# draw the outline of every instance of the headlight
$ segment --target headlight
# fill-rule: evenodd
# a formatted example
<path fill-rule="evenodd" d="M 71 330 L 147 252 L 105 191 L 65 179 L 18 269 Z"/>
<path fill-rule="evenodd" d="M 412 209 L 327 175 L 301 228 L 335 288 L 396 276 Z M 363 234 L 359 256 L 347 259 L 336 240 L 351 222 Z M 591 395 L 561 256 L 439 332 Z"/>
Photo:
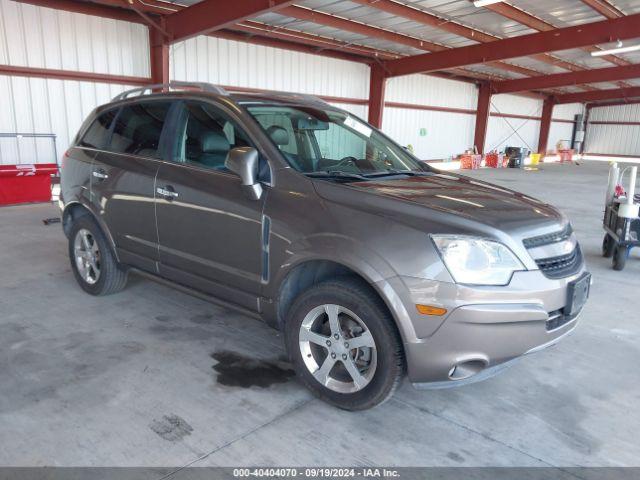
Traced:
<path fill-rule="evenodd" d="M 482 285 L 504 285 L 508 284 L 514 271 L 525 270 L 524 266 L 511 250 L 501 243 L 484 239 L 466 236 L 432 235 L 433 241 L 440 253 L 443 261 L 456 283 Z"/>

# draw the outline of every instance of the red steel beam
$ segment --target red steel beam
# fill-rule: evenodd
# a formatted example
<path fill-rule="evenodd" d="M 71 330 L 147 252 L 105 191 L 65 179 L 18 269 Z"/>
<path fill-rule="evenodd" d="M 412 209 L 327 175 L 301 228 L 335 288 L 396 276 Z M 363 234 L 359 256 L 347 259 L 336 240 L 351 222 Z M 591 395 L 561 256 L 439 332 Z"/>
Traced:
<path fill-rule="evenodd" d="M 394 59 L 403 57 L 393 52 L 386 51 L 349 43 L 321 36 L 284 28 L 276 27 L 253 21 L 246 21 L 240 24 L 234 25 L 231 29 L 235 31 L 242 31 L 251 34 L 263 35 L 287 41 L 293 41 L 317 47 L 319 52 L 328 49 L 337 49 L 341 51 L 383 59 Z"/>
<path fill-rule="evenodd" d="M 507 3 L 501 2 L 484 7 L 490 10 L 512 20 L 539 31 L 550 31 L 555 29 L 555 26 L 537 17 Z M 550 55 L 536 55 L 536 59 L 546 62 L 571 71 L 580 71 L 585 69 L 579 66 L 557 58 Z M 626 65 L 630 63 L 623 59 L 614 55 L 606 55 L 601 58 L 614 64 L 619 65 Z M 601 49 L 592 45 L 582 49 L 590 53 Z"/>
<path fill-rule="evenodd" d="M 233 26 L 236 23 L 266 13 L 280 10 L 293 3 L 293 0 L 244 0 L 233 2 L 224 2 L 223 6 L 219 0 L 204 0 L 167 16 L 167 29 L 171 34 L 174 42 Z"/>
<path fill-rule="evenodd" d="M 313 54 L 355 62 L 370 64 L 376 60 L 370 57 L 357 55 L 337 50 L 324 50 L 318 53 L 318 49 L 305 44 L 257 35 L 250 35 L 235 31 L 227 30 L 220 30 L 215 32 L 212 36 L 237 41 L 300 52 L 304 53 Z"/>
<path fill-rule="evenodd" d="M 373 59 L 394 59 L 404 57 L 394 52 L 387 52 L 356 44 L 351 44 L 306 33 L 267 25 L 248 20 L 232 27 L 234 31 L 226 30 L 213 36 L 262 45 L 366 63 L 370 63 L 369 57 Z M 154 25 L 159 24 L 162 16 L 187 9 L 183 5 L 167 3 L 159 0 L 131 0 L 136 4 L 130 4 L 128 0 L 93 0 L 94 4 L 88 4 L 72 0 L 17 0 L 22 2 L 62 9 L 74 12 L 91 14 L 98 16 L 148 24 L 140 15 L 149 16 Z M 432 72 L 431 75 L 468 82 L 474 82 L 478 80 L 503 80 L 504 78 L 461 69 L 453 69 L 449 72 Z M 539 72 L 515 65 L 498 62 L 493 62 L 495 67 L 526 75 L 537 75 Z M 424 47 L 426 43 L 417 39 L 386 31 L 390 34 L 407 39 L 411 42 L 411 46 Z M 319 12 L 321 17 L 342 20 L 352 25 L 341 24 L 335 26 L 347 26 L 357 28 L 363 25 Z M 138 16 L 122 7 L 135 8 Z M 382 29 L 371 27 L 373 30 L 366 32 L 374 34 Z M 237 31 L 248 32 L 251 36 L 242 36 Z M 317 49 L 307 48 L 315 45 Z M 439 50 L 446 48 L 438 45 Z M 353 57 L 347 54 L 354 53 Z"/>
<path fill-rule="evenodd" d="M 352 56 L 344 55 L 343 52 L 349 52 L 359 55 L 364 55 L 386 59 L 400 58 L 392 53 L 385 56 L 379 51 L 356 45 L 348 46 L 339 42 L 328 39 L 319 40 L 313 44 L 320 48 L 336 49 L 340 52 L 324 51 L 304 47 L 312 42 L 300 40 L 306 36 L 322 39 L 322 37 L 296 32 L 296 39 L 292 34 L 287 38 L 287 34 L 295 31 L 278 28 L 279 33 L 269 32 L 268 36 L 276 38 L 273 40 L 262 37 L 249 41 L 249 37 L 228 32 L 214 36 L 263 45 L 270 46 L 354 61 L 359 62 L 369 62 L 362 56 Z M 97 4 L 80 2 L 75 0 L 17 0 L 26 3 L 74 12 L 147 24 L 136 12 L 124 8 L 130 6 L 127 0 L 92 0 Z M 182 5 L 168 3 L 157 0 L 145 0 L 143 4 L 138 0 L 133 0 L 137 9 L 146 14 L 154 15 L 153 19 L 159 23 L 162 14 L 167 15 L 187 9 Z M 266 26 L 257 22 L 246 21 L 242 24 L 233 26 L 233 30 L 239 30 L 254 34 L 267 35 L 259 30 L 259 25 Z M 278 39 L 284 41 L 278 43 Z M 301 42 L 305 45 L 297 45 Z M 362 51 L 356 53 L 356 49 Z"/>
<path fill-rule="evenodd" d="M 376 59 L 394 59 L 404 57 L 393 52 L 386 52 L 355 44 L 350 45 L 336 40 L 278 27 L 267 32 L 269 26 L 248 20 L 238 25 L 232 25 L 232 30 L 222 30 L 209 34 L 212 36 L 261 45 L 336 58 L 367 64 Z M 67 11 L 90 14 L 107 18 L 119 19 L 139 23 L 146 23 L 140 16 L 123 8 L 130 6 L 127 0 L 93 0 L 98 8 L 84 8 L 88 4 L 72 0 L 17 0 L 22 2 L 62 9 Z M 158 0 L 132 0 L 139 11 L 152 16 L 154 21 L 160 18 L 158 14 L 179 12 L 187 8 L 181 5 L 168 3 Z M 430 73 L 435 76 L 469 82 L 490 78 L 477 72 L 459 69 L 459 71 Z M 523 68 L 518 73 L 538 74 L 533 71 L 525 72 Z M 513 65 L 511 69 L 515 72 L 519 67 Z M 499 77 L 491 77 L 492 80 L 504 80 Z M 238 31 L 246 32 L 251 35 L 241 35 Z M 310 48 L 312 45 L 319 48 Z"/>
<path fill-rule="evenodd" d="M 85 2 L 80 2 L 73 0 L 17 0 L 21 3 L 71 12 L 125 21 L 142 24 L 146 24 L 143 18 L 131 10 L 124 8 L 114 8 L 98 4 Z M 119 6 L 124 7 L 124 5 L 121 1 Z"/>
<path fill-rule="evenodd" d="M 441 70 L 487 62 L 574 48 L 601 43 L 607 43 L 614 39 L 624 39 L 635 38 L 639 36 L 640 14 L 636 14 L 625 17 L 531 34 L 500 40 L 494 42 L 457 48 L 442 52 L 414 56 L 386 62 L 386 67 L 390 76 L 395 76 Z"/>
<path fill-rule="evenodd" d="M 535 30 L 540 31 L 550 31 L 555 29 L 555 26 L 539 18 L 509 4 L 505 3 L 496 3 L 485 7 L 493 12 L 510 19 Z M 561 59 L 549 54 L 538 54 L 533 56 L 536 60 L 561 68 L 571 71 L 582 71 L 586 69 L 567 61 Z"/>
<path fill-rule="evenodd" d="M 494 4 L 483 6 L 485 8 L 506 18 L 508 18 L 516 22 L 538 31 L 546 31 L 553 30 L 555 27 L 539 18 L 509 4 L 503 2 L 499 2 Z"/>
<path fill-rule="evenodd" d="M 556 103 L 560 104 L 573 103 L 581 103 L 594 102 L 604 100 L 614 100 L 640 97 L 640 87 L 628 87 L 630 88 L 601 90 L 592 92 L 584 92 L 560 95 L 556 97 Z"/>
<path fill-rule="evenodd" d="M 295 6 L 290 6 L 280 10 L 278 13 L 287 16 L 359 34 L 363 36 L 382 39 L 408 46 L 418 49 L 433 52 L 438 52 L 448 50 L 445 46 L 387 30 L 357 22 L 333 15 L 303 7 Z"/>
<path fill-rule="evenodd" d="M 635 100 L 631 99 L 616 101 L 609 101 L 594 103 L 587 104 L 587 109 L 602 107 L 615 106 L 622 106 L 627 105 L 640 104 L 640 99 Z"/>
<path fill-rule="evenodd" d="M 607 1 L 605 0 L 582 0 L 582 2 L 586 4 L 595 10 L 599 13 L 607 18 L 619 18 L 625 15 L 616 7 Z"/>
<path fill-rule="evenodd" d="M 383 68 L 378 64 L 371 65 L 370 74 L 370 84 L 368 110 L 368 122 L 377 128 L 381 128 L 383 115 L 386 80 Z"/>
<path fill-rule="evenodd" d="M 500 38 L 455 22 L 447 20 L 420 9 L 391 0 L 352 0 L 353 2 L 371 7 L 391 14 L 398 17 L 406 18 L 419 23 L 433 27 L 482 43 L 491 42 Z"/>
<path fill-rule="evenodd" d="M 29 77 L 51 79 L 80 81 L 96 83 L 119 84 L 135 86 L 141 86 L 151 83 L 151 78 L 114 75 L 90 72 L 74 71 L 54 69 L 27 67 L 7 65 L 0 65 L 0 75 Z"/>
<path fill-rule="evenodd" d="M 153 28 L 149 28 L 150 62 L 151 81 L 155 84 L 165 84 L 169 83 L 169 44 L 165 36 L 157 29 Z M 166 22 L 163 17 L 160 22 L 160 26 L 164 29 L 166 26 Z"/>
<path fill-rule="evenodd" d="M 283 9 L 279 13 L 299 19 L 347 31 L 374 38 L 381 38 L 396 43 L 431 52 L 448 51 L 452 49 L 442 45 L 401 34 L 322 12 L 297 6 L 293 6 Z M 524 75 L 533 76 L 539 75 L 540 72 L 516 65 L 500 62 L 491 62 L 490 65 L 496 68 Z M 406 18 L 415 11 L 420 12 L 413 8 L 395 4 L 389 13 L 394 13 L 402 12 Z M 377 8 L 383 0 L 378 0 L 370 6 Z M 431 18 L 430 14 L 423 12 L 422 19 Z M 498 39 L 484 34 L 483 39 L 489 38 Z M 468 29 L 470 33 L 473 29 Z M 414 21 L 419 21 L 413 18 Z"/>
<path fill-rule="evenodd" d="M 478 101 L 476 114 L 476 118 L 474 140 L 474 144 L 479 154 L 484 154 L 484 150 L 490 112 L 491 88 L 489 83 L 482 83 L 479 87 Z"/>
<path fill-rule="evenodd" d="M 493 83 L 493 92 L 497 94 L 550 88 L 583 84 L 588 83 L 608 82 L 620 80 L 626 80 L 636 78 L 640 78 L 640 64 L 634 64 L 626 66 L 620 66 L 576 72 L 571 72 L 519 79 L 496 82 Z"/>
<path fill-rule="evenodd" d="M 91 2 L 108 6 L 120 8 L 124 8 L 138 10 L 147 14 L 164 15 L 172 14 L 179 10 L 186 8 L 181 5 L 173 4 L 160 0 L 90 0 Z"/>
<path fill-rule="evenodd" d="M 554 101 L 552 97 L 548 97 L 543 103 L 543 108 L 542 112 L 539 136 L 538 147 L 538 153 L 544 155 L 546 154 L 553 111 L 554 105 Z"/>
<path fill-rule="evenodd" d="M 351 0 L 357 3 L 369 6 L 393 15 L 409 19 L 416 22 L 443 30 L 480 43 L 486 43 L 502 39 L 500 37 L 483 32 L 461 24 L 437 16 L 423 10 L 406 5 L 398 3 L 392 0 Z M 541 73 L 534 70 L 503 62 L 492 62 L 488 64 L 497 68 L 529 76 L 535 76 Z M 540 60 L 550 64 L 558 65 L 558 59 L 541 55 Z"/>
<path fill-rule="evenodd" d="M 381 38 L 423 50 L 434 52 L 450 50 L 450 48 L 442 45 L 429 42 L 409 36 L 367 25 L 350 20 L 301 7 L 293 6 L 283 10 L 280 13 L 327 26 L 334 27 L 375 38 Z M 355 0 L 358 3 L 368 4 L 372 7 L 428 25 L 433 25 L 436 18 L 441 29 L 458 34 L 464 33 L 465 37 L 479 41 L 488 41 L 500 39 L 498 37 L 494 37 L 461 25 L 457 24 L 451 29 L 445 25 L 450 25 L 444 20 L 422 11 L 386 0 Z M 524 75 L 535 76 L 541 73 L 534 70 L 519 66 L 502 62 L 490 62 L 492 67 Z"/>

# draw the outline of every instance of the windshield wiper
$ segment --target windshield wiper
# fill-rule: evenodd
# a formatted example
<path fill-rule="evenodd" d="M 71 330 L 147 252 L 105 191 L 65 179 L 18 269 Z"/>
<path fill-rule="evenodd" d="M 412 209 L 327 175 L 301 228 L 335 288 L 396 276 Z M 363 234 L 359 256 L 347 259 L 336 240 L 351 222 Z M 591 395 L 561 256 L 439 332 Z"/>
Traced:
<path fill-rule="evenodd" d="M 389 176 L 403 175 L 408 176 L 419 176 L 431 174 L 431 172 L 426 171 L 406 170 L 388 169 L 383 172 L 378 172 L 370 174 L 364 174 L 365 177 L 370 178 L 377 178 Z"/>
<path fill-rule="evenodd" d="M 357 180 L 368 180 L 368 178 L 360 174 L 341 171 L 335 170 L 328 170 L 326 171 L 317 171 L 313 172 L 305 173 L 305 175 L 313 178 L 337 178 Z"/>

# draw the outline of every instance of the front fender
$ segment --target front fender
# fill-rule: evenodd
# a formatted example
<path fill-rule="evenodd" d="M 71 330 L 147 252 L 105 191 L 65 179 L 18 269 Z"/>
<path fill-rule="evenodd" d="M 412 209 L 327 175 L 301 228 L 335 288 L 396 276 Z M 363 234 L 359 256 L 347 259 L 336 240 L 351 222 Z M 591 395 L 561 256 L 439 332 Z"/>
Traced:
<path fill-rule="evenodd" d="M 355 273 L 368 283 L 382 298 L 394 319 L 404 341 L 409 341 L 416 338 L 415 329 L 397 287 L 402 287 L 401 282 L 397 282 L 398 276 L 389 263 L 382 257 L 364 243 L 345 236 L 324 233 L 307 236 L 289 245 L 285 252 L 286 257 L 281 261 L 272 258 L 272 265 L 279 265 L 265 289 L 265 296 L 272 300 L 272 313 L 265 312 L 269 317 L 277 315 L 277 300 L 281 287 L 290 273 L 303 264 L 315 261 L 326 261 L 335 263 L 347 268 Z"/>

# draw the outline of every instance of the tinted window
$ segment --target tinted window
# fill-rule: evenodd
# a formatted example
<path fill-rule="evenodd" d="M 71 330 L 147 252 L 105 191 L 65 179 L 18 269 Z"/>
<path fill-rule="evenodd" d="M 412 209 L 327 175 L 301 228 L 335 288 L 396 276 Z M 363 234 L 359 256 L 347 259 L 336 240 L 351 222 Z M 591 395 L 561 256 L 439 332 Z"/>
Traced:
<path fill-rule="evenodd" d="M 151 157 L 160 157 L 159 148 L 160 138 L 165 119 L 171 104 L 170 102 L 149 102 L 123 107 L 117 117 L 108 149 L 113 152 L 130 154 Z"/>
<path fill-rule="evenodd" d="M 226 157 L 230 149 L 238 147 L 252 145 L 245 133 L 230 119 L 220 112 L 208 105 L 200 103 L 185 103 L 183 134 L 179 142 L 177 155 L 179 160 L 188 163 L 196 164 L 218 170 L 223 170 Z"/>
<path fill-rule="evenodd" d="M 112 110 L 99 115 L 94 121 L 88 129 L 79 143 L 80 146 L 99 149 L 103 148 L 105 146 L 108 136 L 111 124 L 118 110 Z"/>

